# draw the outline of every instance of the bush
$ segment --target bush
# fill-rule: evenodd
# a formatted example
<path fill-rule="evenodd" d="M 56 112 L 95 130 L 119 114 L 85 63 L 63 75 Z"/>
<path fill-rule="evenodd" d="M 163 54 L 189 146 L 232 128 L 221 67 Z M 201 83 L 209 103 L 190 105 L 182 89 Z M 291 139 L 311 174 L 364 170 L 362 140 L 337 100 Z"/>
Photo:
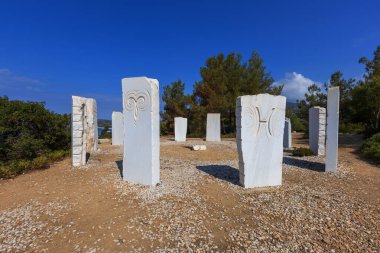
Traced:
<path fill-rule="evenodd" d="M 229 133 L 227 134 L 222 134 L 221 137 L 224 138 L 236 138 L 236 134 L 234 133 Z"/>
<path fill-rule="evenodd" d="M 292 151 L 292 155 L 294 156 L 301 157 L 306 156 L 310 156 L 315 155 L 313 151 L 311 149 L 307 148 L 302 148 L 302 147 L 300 148 L 296 148 Z"/>
<path fill-rule="evenodd" d="M 8 164 L 9 165 L 0 164 L 0 178 L 12 178 L 18 175 L 26 172 L 32 170 L 41 169 L 45 169 L 49 167 L 49 163 L 60 160 L 70 153 L 68 151 L 60 150 L 59 150 L 36 158 L 31 161 L 27 160 L 22 160 L 14 161 Z"/>
<path fill-rule="evenodd" d="M 364 124 L 360 123 L 346 123 L 342 122 L 344 123 L 340 123 L 339 128 L 339 132 L 344 133 L 351 133 L 355 134 L 362 133 L 364 132 L 365 128 Z"/>
<path fill-rule="evenodd" d="M 377 162 L 378 163 L 380 163 L 380 133 L 378 133 L 376 134 L 364 141 L 363 145 L 361 147 L 361 151 L 364 156 L 365 157 L 373 160 Z"/>
<path fill-rule="evenodd" d="M 70 128 L 70 115 L 63 115 L 57 114 L 46 109 L 44 103 L 16 101 L 16 100 L 11 101 L 6 97 L 0 97 L 0 177 L 9 178 L 31 169 L 47 167 L 49 161 L 53 161 L 66 154 L 70 148 L 71 139 Z"/>

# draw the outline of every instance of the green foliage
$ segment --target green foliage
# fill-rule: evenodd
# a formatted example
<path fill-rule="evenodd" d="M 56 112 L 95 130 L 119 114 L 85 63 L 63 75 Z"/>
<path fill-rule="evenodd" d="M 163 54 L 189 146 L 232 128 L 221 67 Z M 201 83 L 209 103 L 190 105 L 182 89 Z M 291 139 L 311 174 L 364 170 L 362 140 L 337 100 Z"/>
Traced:
<path fill-rule="evenodd" d="M 164 111 L 161 116 L 162 120 L 161 127 L 161 134 L 172 134 L 174 127 L 174 117 L 188 117 L 188 136 L 199 137 L 204 137 L 207 113 L 221 113 L 221 130 L 223 135 L 233 136 L 236 130 L 235 123 L 235 117 L 236 97 L 243 95 L 253 95 L 261 93 L 280 94 L 283 86 L 273 86 L 273 79 L 263 64 L 263 59 L 259 56 L 257 52 L 254 52 L 247 62 L 242 62 L 242 56 L 239 54 L 231 53 L 226 56 L 222 54 L 206 59 L 205 66 L 201 67 L 200 73 L 202 79 L 194 84 L 193 95 L 184 95 L 185 84 L 179 80 L 169 85 L 164 87 L 163 100 L 165 102 Z"/>
<path fill-rule="evenodd" d="M 108 125 L 105 125 L 101 132 L 100 136 L 99 137 L 99 138 L 104 139 L 111 139 L 112 137 L 112 132 L 110 132 L 109 127 Z"/>
<path fill-rule="evenodd" d="M 161 121 L 160 124 L 160 133 L 161 137 L 163 135 L 168 135 L 169 133 L 169 131 L 168 131 L 166 122 Z"/>
<path fill-rule="evenodd" d="M 370 60 L 364 57 L 359 60 L 359 62 L 365 65 L 366 72 L 364 76 L 364 80 L 359 81 L 357 86 L 352 90 L 352 105 L 351 107 L 353 120 L 356 122 L 363 122 L 366 126 L 366 132 L 372 132 L 372 133 L 380 131 L 380 47 L 379 45 L 374 53 L 374 60 Z"/>
<path fill-rule="evenodd" d="M 295 112 L 302 122 L 305 122 L 305 130 L 308 131 L 308 111 L 311 106 L 319 106 L 326 107 L 326 92 L 329 87 L 340 87 L 340 131 L 353 133 L 364 132 L 367 136 L 380 131 L 380 47 L 379 45 L 374 53 L 374 57 L 371 61 L 363 56 L 358 62 L 365 65 L 365 73 L 362 80 L 356 81 L 352 78 L 347 80 L 343 78 L 343 74 L 338 71 L 333 73 L 330 78 L 329 82 L 324 85 L 325 91 L 316 85 L 313 85 L 308 88 L 308 92 L 303 100 L 298 101 L 298 110 Z"/>
<path fill-rule="evenodd" d="M 162 116 L 162 122 L 161 126 L 164 127 L 163 131 L 167 134 L 174 132 L 174 117 L 187 117 L 188 115 L 189 100 L 189 96 L 184 94 L 185 84 L 180 80 L 172 83 L 170 85 L 164 86 L 164 90 L 162 98 L 165 104 L 164 111 L 161 116 Z"/>
<path fill-rule="evenodd" d="M 69 150 L 70 146 L 70 116 L 56 114 L 46 109 L 43 103 L 16 101 L 18 100 L 11 101 L 6 97 L 0 97 L 0 159 L 1 175 L 13 174 L 16 175 L 26 170 L 26 167 L 34 168 L 37 164 L 41 163 L 43 158 L 39 158 L 58 150 Z M 34 160 L 34 164 L 30 163 Z"/>
<path fill-rule="evenodd" d="M 380 133 L 378 133 L 374 135 L 366 140 L 365 141 L 361 147 L 361 151 L 363 155 L 367 158 L 371 159 L 377 162 L 378 163 L 380 163 Z"/>
<path fill-rule="evenodd" d="M 315 84 L 314 84 L 308 87 L 308 93 L 305 94 L 305 99 L 301 100 L 302 101 L 297 101 L 298 105 L 297 115 L 301 120 L 302 123 L 304 123 L 305 131 L 308 131 L 308 121 L 309 109 L 312 107 L 317 106 L 326 107 L 326 105 L 327 97 L 325 93 L 323 93 L 321 88 Z"/>
<path fill-rule="evenodd" d="M 286 111 L 286 117 L 290 119 L 291 123 L 291 125 L 292 131 L 301 132 L 305 132 L 306 129 L 305 124 L 302 120 L 302 119 L 299 118 L 293 108 L 287 108 Z"/>
<path fill-rule="evenodd" d="M 360 123 L 354 123 L 350 122 L 344 123 L 346 122 L 340 122 L 339 128 L 339 132 L 344 133 L 353 133 L 357 134 L 362 133 L 365 131 L 365 126 L 364 124 L 359 122 Z"/>
<path fill-rule="evenodd" d="M 292 154 L 294 156 L 300 157 L 307 156 L 311 156 L 315 155 L 313 151 L 311 149 L 307 148 L 300 147 L 302 148 L 297 148 L 293 149 Z"/>
<path fill-rule="evenodd" d="M 195 83 L 193 92 L 189 106 L 189 132 L 197 135 L 200 137 L 204 135 L 207 113 L 221 113 L 221 128 L 222 134 L 232 134 L 236 132 L 235 119 L 236 97 L 243 95 L 253 95 L 261 93 L 280 94 L 283 86 L 274 87 L 271 75 L 263 64 L 263 60 L 256 51 L 252 55 L 247 62 L 242 62 L 242 56 L 239 54 L 231 53 L 226 56 L 222 54 L 208 58 L 205 65 L 201 69 L 201 81 Z"/>
<path fill-rule="evenodd" d="M 32 160 L 18 160 L 9 162 L 6 164 L 0 164 L 0 178 L 12 178 L 18 175 L 26 172 L 31 170 L 42 169 L 49 167 L 49 163 L 60 160 L 64 157 L 70 153 L 66 150 L 57 150 L 50 153 L 37 157 Z"/>

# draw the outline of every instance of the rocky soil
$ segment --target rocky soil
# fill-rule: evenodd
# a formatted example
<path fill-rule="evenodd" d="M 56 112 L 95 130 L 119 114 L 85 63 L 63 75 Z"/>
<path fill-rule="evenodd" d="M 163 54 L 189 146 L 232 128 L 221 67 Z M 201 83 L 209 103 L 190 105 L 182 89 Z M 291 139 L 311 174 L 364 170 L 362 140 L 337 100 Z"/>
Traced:
<path fill-rule="evenodd" d="M 161 144 L 161 183 L 155 187 L 146 187 L 121 181 L 122 149 L 105 143 L 100 145 L 100 151 L 90 157 L 89 164 L 79 169 L 71 169 L 69 158 L 57 163 L 46 170 L 29 173 L 12 180 L 0 180 L 0 252 L 380 252 L 380 168 L 360 160 L 354 152 L 354 147 L 347 145 L 340 148 L 339 170 L 336 174 L 323 172 L 323 157 L 296 158 L 285 152 L 283 167 L 283 185 L 279 187 L 252 189 L 245 189 L 238 185 L 238 166 L 236 144 L 233 140 L 225 140 L 220 143 L 208 143 L 196 139 L 183 143 L 176 143 L 169 139 L 162 139 Z M 206 144 L 208 149 L 204 151 L 191 151 L 190 146 L 195 144 Z"/>

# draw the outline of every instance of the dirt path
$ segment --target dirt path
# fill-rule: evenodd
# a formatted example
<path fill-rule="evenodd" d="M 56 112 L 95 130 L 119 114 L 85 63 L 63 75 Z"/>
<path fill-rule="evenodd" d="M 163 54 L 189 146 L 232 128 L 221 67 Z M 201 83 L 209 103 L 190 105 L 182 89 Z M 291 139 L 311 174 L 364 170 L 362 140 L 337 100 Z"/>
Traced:
<path fill-rule="evenodd" d="M 361 160 L 354 151 L 358 144 L 351 137 L 351 142 L 344 142 L 340 150 L 339 172 L 335 174 L 321 172 L 320 168 L 323 164 L 323 158 L 296 159 L 285 154 L 284 161 L 283 185 L 279 187 L 256 189 L 244 189 L 238 185 L 238 165 L 235 141 L 226 140 L 218 144 L 207 143 L 208 150 L 204 152 L 194 152 L 189 149 L 190 144 L 203 144 L 202 140 L 190 140 L 186 144 L 176 143 L 168 139 L 161 139 L 161 184 L 153 188 L 130 184 L 122 181 L 120 175 L 122 149 L 108 144 L 100 144 L 100 152 L 91 156 L 88 165 L 80 169 L 71 169 L 69 158 L 55 164 L 51 168 L 22 175 L 13 180 L 0 180 L 0 252 L 155 252 L 180 252 L 187 251 L 210 252 L 226 252 L 246 251 L 265 252 L 306 251 L 325 252 L 331 250 L 338 252 L 380 252 L 380 176 L 378 167 Z M 303 140 L 298 137 L 295 145 L 302 145 Z"/>

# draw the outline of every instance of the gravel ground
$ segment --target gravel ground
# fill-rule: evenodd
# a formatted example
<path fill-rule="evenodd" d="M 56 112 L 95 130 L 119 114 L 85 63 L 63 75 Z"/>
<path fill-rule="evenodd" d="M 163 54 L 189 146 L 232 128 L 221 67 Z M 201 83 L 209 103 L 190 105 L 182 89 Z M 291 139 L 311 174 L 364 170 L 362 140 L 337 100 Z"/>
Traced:
<path fill-rule="evenodd" d="M 75 177 L 79 184 L 82 177 L 88 185 L 96 187 L 88 190 L 96 198 L 103 194 L 102 205 L 109 205 L 108 211 L 98 209 L 103 220 L 88 219 L 84 228 L 77 223 L 80 202 L 72 200 L 75 196 L 75 192 L 60 197 L 52 196 L 56 200 L 42 204 L 32 200 L 22 205 L 0 211 L 0 252 L 36 252 L 40 251 L 63 252 L 69 249 L 74 252 L 341 252 L 380 252 L 380 205 L 379 194 L 370 190 L 379 188 L 379 178 L 358 174 L 350 163 L 340 159 L 338 173 L 323 173 L 324 157 L 295 158 L 285 152 L 283 167 L 283 185 L 279 187 L 252 189 L 245 189 L 238 185 L 238 160 L 211 159 L 213 154 L 217 157 L 222 152 L 236 152 L 236 145 L 234 141 L 224 141 L 220 143 L 207 143 L 211 161 L 196 160 L 197 152 L 193 150 L 189 159 L 177 159 L 164 149 L 161 153 L 161 183 L 155 187 L 147 187 L 121 181 L 120 174 L 122 148 L 101 144 L 101 151 L 90 158 L 89 164 L 78 171 Z M 202 141 L 192 140 L 184 144 L 171 141 L 163 141 L 160 147 L 173 146 L 180 152 L 190 152 L 186 146 L 206 143 Z M 97 230 L 97 234 L 92 233 L 91 240 L 86 237 L 80 238 L 80 233 L 85 233 Z M 92 209 L 91 215 L 97 215 L 97 207 L 87 206 Z M 65 249 L 56 246 L 71 241 Z M 66 169 L 68 180 L 73 173 L 70 169 Z M 90 216 L 84 212 L 81 217 Z M 91 205 L 90 201 L 85 205 Z"/>

